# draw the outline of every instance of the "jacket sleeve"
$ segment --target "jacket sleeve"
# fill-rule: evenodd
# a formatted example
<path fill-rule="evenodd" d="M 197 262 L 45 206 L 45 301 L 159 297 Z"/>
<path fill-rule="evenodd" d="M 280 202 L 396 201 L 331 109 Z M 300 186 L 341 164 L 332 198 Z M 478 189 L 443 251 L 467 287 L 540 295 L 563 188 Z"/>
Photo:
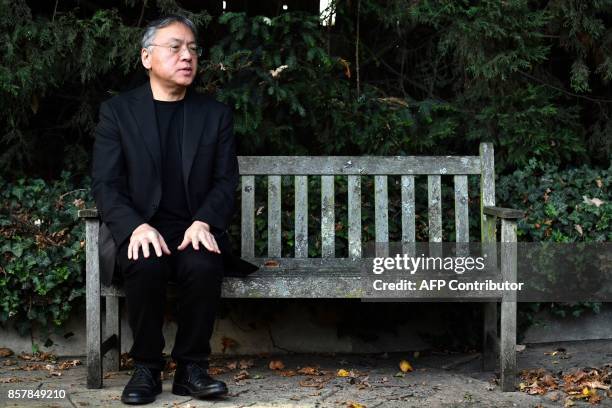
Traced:
<path fill-rule="evenodd" d="M 200 208 L 196 210 L 193 221 L 197 220 L 205 222 L 211 226 L 211 230 L 215 228 L 222 230 L 227 229 L 231 221 L 235 208 L 235 197 L 236 191 L 239 181 L 239 171 L 236 150 L 236 143 L 233 128 L 233 114 L 231 108 L 228 107 L 222 116 L 218 138 L 213 175 L 212 187 L 207 194 Z"/>
<path fill-rule="evenodd" d="M 135 210 L 130 198 L 123 152 L 116 117 L 109 103 L 105 101 L 100 105 L 99 122 L 95 130 L 95 140 L 93 150 L 92 179 L 91 189 L 100 217 L 107 225 L 117 245 L 119 245 L 128 238 L 136 227 L 145 222 L 144 218 Z"/>

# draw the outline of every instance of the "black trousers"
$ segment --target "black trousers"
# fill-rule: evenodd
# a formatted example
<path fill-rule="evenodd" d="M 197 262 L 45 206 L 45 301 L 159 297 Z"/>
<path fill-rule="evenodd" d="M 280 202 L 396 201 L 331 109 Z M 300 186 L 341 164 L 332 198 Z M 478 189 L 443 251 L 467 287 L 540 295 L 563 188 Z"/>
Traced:
<path fill-rule="evenodd" d="M 128 239 L 119 246 L 117 257 L 123 279 L 127 305 L 128 321 L 133 334 L 133 345 L 129 354 L 136 363 L 155 369 L 163 369 L 164 365 L 162 354 L 165 342 L 162 332 L 164 316 L 167 282 L 171 280 L 175 282 L 178 289 L 176 319 L 178 328 L 171 357 L 179 363 L 190 361 L 198 362 L 202 367 L 208 367 L 208 357 L 211 351 L 210 340 L 220 297 L 223 277 L 223 266 L 222 255 L 211 252 L 201 244 L 196 252 L 191 245 L 181 251 L 176 249 L 182 240 L 185 230 L 189 225 L 178 225 L 171 229 L 159 230 L 173 254 L 157 257 L 153 247 L 149 245 L 150 257 L 145 258 L 140 248 L 137 260 L 127 258 Z"/>

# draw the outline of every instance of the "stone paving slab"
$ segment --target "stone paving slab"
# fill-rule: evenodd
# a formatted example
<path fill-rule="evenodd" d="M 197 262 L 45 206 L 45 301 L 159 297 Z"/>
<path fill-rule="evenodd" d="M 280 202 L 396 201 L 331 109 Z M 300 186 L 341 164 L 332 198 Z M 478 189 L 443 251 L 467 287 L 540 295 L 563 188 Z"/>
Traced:
<path fill-rule="evenodd" d="M 424 353 L 417 357 L 412 353 L 401 353 L 370 355 L 329 355 L 311 354 L 214 358 L 211 364 L 225 367 L 232 362 L 252 358 L 253 366 L 247 369 L 250 378 L 234 380 L 241 370 L 237 368 L 214 376 L 228 383 L 229 392 L 227 396 L 212 400 L 198 400 L 171 394 L 172 374 L 165 376 L 162 393 L 151 407 L 346 407 L 355 402 L 368 408 L 381 407 L 563 407 L 565 395 L 558 390 L 539 397 L 520 392 L 502 393 L 495 380 L 498 373 L 480 370 L 480 358 L 478 354 Z M 105 407 L 124 406 L 118 398 L 131 373 L 128 369 L 108 374 L 103 389 L 86 389 L 86 371 L 83 365 L 63 370 L 60 377 L 45 369 L 28 371 L 22 369 L 30 363 L 13 357 L 0 359 L 0 407 Z M 557 372 L 586 367 L 599 367 L 612 361 L 612 341 L 585 341 L 587 342 L 554 343 L 529 346 L 517 355 L 519 369 L 542 368 Z M 38 390 L 64 390 L 68 397 L 56 399 L 8 399 L 9 390 Z M 280 371 L 297 370 L 304 367 L 314 367 L 324 375 L 305 375 L 283 376 Z M 398 377 L 398 362 L 403 359 L 409 360 L 415 370 Z M 279 359 L 284 363 L 284 370 L 271 370 L 268 366 L 270 361 Z M 605 397 L 597 406 L 612 407 L 612 399 Z M 561 348 L 565 349 L 564 358 L 553 356 L 550 352 Z M 339 368 L 352 374 L 348 377 L 337 377 Z M 589 406 L 586 402 L 576 401 L 574 406 Z M 4 365 L 7 360 L 17 361 L 16 365 Z"/>

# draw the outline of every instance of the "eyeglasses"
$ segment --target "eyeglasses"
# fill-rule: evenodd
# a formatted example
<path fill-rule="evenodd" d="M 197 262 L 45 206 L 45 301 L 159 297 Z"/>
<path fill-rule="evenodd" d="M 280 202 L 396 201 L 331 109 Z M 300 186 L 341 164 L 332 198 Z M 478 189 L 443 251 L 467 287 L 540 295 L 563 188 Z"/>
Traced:
<path fill-rule="evenodd" d="M 172 55 L 176 55 L 180 53 L 182 49 L 182 45 L 167 45 L 153 44 L 149 44 L 149 48 L 151 46 L 157 46 L 167 48 L 169 49 Z M 196 55 L 201 58 L 202 52 L 202 48 L 199 46 L 192 44 L 187 46 L 188 52 L 192 55 Z"/>

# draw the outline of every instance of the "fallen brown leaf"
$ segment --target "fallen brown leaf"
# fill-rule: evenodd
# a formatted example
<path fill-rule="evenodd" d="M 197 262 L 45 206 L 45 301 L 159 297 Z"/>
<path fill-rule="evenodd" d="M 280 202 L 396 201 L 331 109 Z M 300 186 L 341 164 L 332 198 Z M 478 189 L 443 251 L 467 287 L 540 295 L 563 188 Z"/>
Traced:
<path fill-rule="evenodd" d="M 319 389 L 323 387 L 332 379 L 333 379 L 333 375 L 325 375 L 327 376 L 308 377 L 303 380 L 299 381 L 299 385 L 303 387 L 312 387 L 317 388 Z"/>
<path fill-rule="evenodd" d="M 521 371 L 521 382 L 519 385 L 519 390 L 525 392 L 531 395 L 543 395 L 550 391 L 558 388 L 558 382 L 550 373 L 543 369 L 539 368 L 534 370 L 525 370 Z"/>
<path fill-rule="evenodd" d="M 67 360 L 63 362 L 58 365 L 58 369 L 62 370 L 72 368 L 82 364 L 80 360 L 76 359 L 74 360 Z"/>
<path fill-rule="evenodd" d="M 123 369 L 132 369 L 134 366 L 134 362 L 132 358 L 130 357 L 128 353 L 122 353 L 120 357 L 120 367 Z"/>
<path fill-rule="evenodd" d="M 606 385 L 599 381 L 590 381 L 584 383 L 587 387 L 595 389 L 599 389 L 606 390 L 610 389 L 610 385 Z"/>
<path fill-rule="evenodd" d="M 42 370 L 46 368 L 41 363 L 37 363 L 35 364 L 29 364 L 22 367 L 22 370 L 27 371 L 31 371 Z"/>
<path fill-rule="evenodd" d="M 21 382 L 22 380 L 16 377 L 3 377 L 5 378 L 0 378 L 0 383 L 14 383 Z"/>
<path fill-rule="evenodd" d="M 57 361 L 57 357 L 53 354 L 49 352 L 38 352 L 40 353 L 31 354 L 23 353 L 18 356 L 20 359 L 28 361 L 47 361 L 52 362 Z"/>
<path fill-rule="evenodd" d="M 563 375 L 550 373 L 541 368 L 521 371 L 521 382 L 519 387 L 521 391 L 531 394 L 543 395 L 549 391 L 560 389 L 566 396 L 564 403 L 566 407 L 573 406 L 575 400 L 581 400 L 589 402 L 591 404 L 597 404 L 605 398 L 612 398 L 612 393 L 609 385 L 612 380 L 612 365 L 607 364 L 600 368 L 592 368 L 576 369 Z M 558 349 L 557 351 L 546 353 L 550 355 L 563 355 L 566 353 L 565 349 Z M 561 397 L 557 396 L 551 396 L 551 400 L 557 400 Z M 606 392 L 601 394 L 596 391 L 600 389 Z"/>
<path fill-rule="evenodd" d="M 298 369 L 297 372 L 298 374 L 307 375 L 321 375 L 321 373 L 317 368 L 308 366 Z"/>
<path fill-rule="evenodd" d="M 241 359 L 239 363 L 239 368 L 242 369 L 247 369 L 253 366 L 254 366 L 254 360 L 252 359 Z"/>
<path fill-rule="evenodd" d="M 211 367 L 208 369 L 208 373 L 212 376 L 216 376 L 225 373 L 227 370 L 221 367 Z"/>
<path fill-rule="evenodd" d="M 106 372 L 103 377 L 104 379 L 108 379 L 116 377 L 121 374 L 120 372 L 116 371 L 108 371 L 110 372 Z"/>
<path fill-rule="evenodd" d="M 281 370 L 285 368 L 285 367 L 284 363 L 280 360 L 271 360 L 269 364 L 269 369 L 274 370 Z"/>
<path fill-rule="evenodd" d="M 177 366 L 177 363 L 173 360 L 168 360 L 165 367 L 165 371 L 170 372 L 175 371 Z"/>
<path fill-rule="evenodd" d="M 238 381 L 250 378 L 250 374 L 245 370 L 241 370 L 239 373 L 234 376 L 234 380 L 237 381 Z"/>

